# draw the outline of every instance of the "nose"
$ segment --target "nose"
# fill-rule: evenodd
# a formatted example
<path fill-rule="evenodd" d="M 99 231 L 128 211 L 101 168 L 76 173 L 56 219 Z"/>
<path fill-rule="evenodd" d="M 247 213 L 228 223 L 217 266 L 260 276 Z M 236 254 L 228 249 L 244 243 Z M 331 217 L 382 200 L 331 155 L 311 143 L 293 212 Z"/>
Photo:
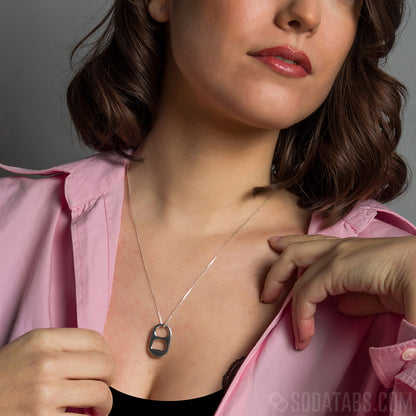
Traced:
<path fill-rule="evenodd" d="M 286 0 L 286 4 L 280 7 L 280 9 L 276 15 L 276 24 L 281 28 L 287 31 L 292 31 L 300 33 L 308 33 L 312 35 L 316 33 L 321 22 L 321 0 Z"/>

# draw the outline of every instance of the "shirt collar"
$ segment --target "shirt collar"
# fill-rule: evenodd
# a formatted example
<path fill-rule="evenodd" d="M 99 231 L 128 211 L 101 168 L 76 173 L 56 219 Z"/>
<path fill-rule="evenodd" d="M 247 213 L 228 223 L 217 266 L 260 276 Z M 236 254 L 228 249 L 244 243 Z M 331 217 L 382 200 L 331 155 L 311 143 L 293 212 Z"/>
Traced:
<path fill-rule="evenodd" d="M 20 168 L 0 164 L 0 167 L 10 172 L 26 175 L 33 175 L 48 176 L 65 175 L 65 195 L 68 205 L 71 210 L 75 209 L 98 197 L 105 192 L 114 184 L 120 181 L 125 176 L 125 168 L 129 160 L 114 152 L 103 152 L 92 156 L 73 162 L 42 170 Z M 133 149 L 128 149 L 126 153 L 131 154 Z"/>
<path fill-rule="evenodd" d="M 124 179 L 128 159 L 123 157 L 115 152 L 102 152 L 95 155 L 73 162 L 42 170 L 27 169 L 14 167 L 0 164 L 0 167 L 8 171 L 19 174 L 48 176 L 57 175 L 66 175 L 65 182 L 65 194 L 68 205 L 71 210 L 75 209 L 100 196 L 115 184 Z M 340 227 L 350 229 L 348 234 L 357 235 L 366 228 L 373 219 L 378 215 L 391 224 L 412 234 L 416 234 L 416 228 L 412 223 L 377 201 L 369 199 L 358 203 L 344 218 L 332 226 L 322 231 L 322 218 L 313 214 L 311 220 L 308 234 L 314 234 L 323 233 L 328 235 L 339 234 Z M 127 154 L 133 154 L 133 148 L 125 150 Z"/>

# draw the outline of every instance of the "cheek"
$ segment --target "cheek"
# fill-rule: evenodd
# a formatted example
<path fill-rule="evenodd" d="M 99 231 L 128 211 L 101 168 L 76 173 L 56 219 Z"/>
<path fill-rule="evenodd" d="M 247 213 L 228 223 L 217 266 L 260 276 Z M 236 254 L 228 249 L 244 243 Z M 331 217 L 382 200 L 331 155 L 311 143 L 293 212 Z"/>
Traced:
<path fill-rule="evenodd" d="M 322 36 L 320 44 L 321 46 L 321 55 L 323 58 L 319 69 L 329 78 L 329 82 L 333 82 L 346 59 L 353 44 L 356 33 L 356 24 L 352 22 L 344 23 L 342 26 L 346 29 L 340 32 L 339 29 L 339 25 L 333 24 L 324 32 L 326 36 Z M 337 34 L 332 36 L 329 34 Z"/>
<path fill-rule="evenodd" d="M 345 30 L 339 33 L 338 26 L 334 24 L 320 33 L 325 34 L 320 37 L 319 47 L 319 51 L 314 58 L 316 62 L 315 69 L 316 76 L 312 77 L 314 81 L 317 94 L 321 96 L 321 102 L 325 99 L 329 93 L 349 53 L 354 41 L 356 32 L 356 25 L 351 23 L 347 24 L 344 23 Z M 336 36 L 330 35 L 335 33 Z"/>
<path fill-rule="evenodd" d="M 173 58 L 180 70 L 187 77 L 193 77 L 197 74 L 211 69 L 215 61 L 215 48 L 220 46 L 219 42 L 221 33 L 221 27 L 207 9 L 205 0 L 193 0 L 192 6 L 184 6 L 189 2 L 183 1 L 176 2 L 177 6 L 172 14 L 170 24 L 170 40 Z"/>
<path fill-rule="evenodd" d="M 213 14 L 211 8 L 205 6 L 193 11 L 191 16 L 177 15 L 176 20 L 171 21 L 170 41 L 171 45 L 173 64 L 177 66 L 180 78 L 175 81 L 183 83 L 185 89 L 189 85 L 196 96 L 202 96 L 204 101 L 210 96 L 220 98 L 221 94 L 226 94 L 226 90 L 238 87 L 233 81 L 232 75 L 237 72 L 239 77 L 238 70 L 241 59 L 245 58 L 245 50 L 241 46 L 239 31 L 233 29 L 234 22 L 225 19 L 226 15 L 225 7 L 216 6 L 216 12 L 220 9 L 221 13 Z M 210 2 L 203 0 L 205 5 Z M 188 19 L 188 23 L 184 23 Z"/>
<path fill-rule="evenodd" d="M 221 5 L 217 0 L 209 0 L 216 3 L 216 7 L 209 7 L 210 2 L 206 0 L 189 0 L 194 2 L 192 7 L 182 7 L 180 0 L 171 21 L 171 40 L 173 58 L 183 78 L 176 81 L 184 82 L 182 89 L 189 99 L 194 94 L 200 98 L 197 103 L 221 110 L 234 118 L 253 125 L 270 128 L 285 128 L 307 117 L 319 107 L 327 96 L 346 57 L 353 42 L 355 34 L 355 24 L 335 19 L 326 19 L 329 23 L 319 31 L 319 42 L 313 41 L 312 56 L 316 74 L 297 83 L 283 79 L 257 66 L 252 58 L 245 55 L 252 43 L 247 39 L 250 33 L 256 33 L 256 19 L 249 19 L 254 15 L 244 14 L 244 8 L 239 8 L 241 15 L 234 10 L 232 15 L 227 9 L 236 1 L 232 0 Z M 225 16 L 234 16 L 233 20 L 224 21 Z M 213 8 L 222 13 L 212 14 Z M 238 25 L 243 20 L 245 25 Z M 345 28 L 340 32 L 339 26 Z M 239 0 L 242 5 L 245 0 Z"/>

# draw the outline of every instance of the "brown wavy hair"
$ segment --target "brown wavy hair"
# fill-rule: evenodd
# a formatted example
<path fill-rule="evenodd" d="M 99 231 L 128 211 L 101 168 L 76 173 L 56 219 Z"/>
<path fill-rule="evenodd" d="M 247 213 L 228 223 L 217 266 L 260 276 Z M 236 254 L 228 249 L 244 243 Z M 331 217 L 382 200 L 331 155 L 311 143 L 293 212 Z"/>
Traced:
<path fill-rule="evenodd" d="M 381 68 L 393 46 L 404 14 L 405 0 L 364 0 L 354 43 L 325 102 L 308 118 L 280 132 L 271 169 L 271 185 L 252 189 L 255 195 L 275 189 L 286 189 L 296 195 L 298 206 L 324 218 L 323 228 L 333 225 L 341 219 L 360 201 L 370 198 L 384 203 L 393 200 L 408 188 L 408 167 L 396 150 L 401 134 L 401 112 L 406 96 L 406 88 Z M 158 101 L 166 60 L 166 42 L 165 25 L 154 20 L 148 13 L 144 0 L 115 0 L 105 17 L 71 50 L 71 66 L 76 52 L 103 27 L 93 45 L 80 61 L 75 74 L 67 89 L 67 103 L 78 136 L 87 146 L 99 152 L 114 151 L 130 159 L 125 149 L 142 145 L 152 126 L 158 107 Z"/>

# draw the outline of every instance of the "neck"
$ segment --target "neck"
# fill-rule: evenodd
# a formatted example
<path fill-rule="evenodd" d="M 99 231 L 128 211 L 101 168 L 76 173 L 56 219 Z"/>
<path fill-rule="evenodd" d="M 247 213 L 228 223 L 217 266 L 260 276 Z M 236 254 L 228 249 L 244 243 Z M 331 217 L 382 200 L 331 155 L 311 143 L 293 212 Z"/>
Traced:
<path fill-rule="evenodd" d="M 159 122 L 146 138 L 145 145 L 134 153 L 134 157 L 143 158 L 143 162 L 133 164 L 130 168 L 134 192 L 141 195 L 148 205 L 152 218 L 146 218 L 159 223 L 170 224 L 181 219 L 181 226 L 191 227 L 194 223 L 196 229 L 212 230 L 225 221 L 233 227 L 264 201 L 267 196 L 252 197 L 252 189 L 256 186 L 270 185 L 270 169 L 278 132 L 250 134 L 248 130 L 236 131 L 213 130 L 212 125 L 202 125 L 190 127 L 189 122 L 182 127 L 172 128 L 172 123 Z"/>
<path fill-rule="evenodd" d="M 174 224 L 183 227 L 206 231 L 224 228 L 225 223 L 228 229 L 236 226 L 268 197 L 264 195 L 252 197 L 252 189 L 257 186 L 266 186 L 270 184 L 270 172 L 275 146 L 279 133 L 278 129 L 267 129 L 249 125 L 242 121 L 226 119 L 222 113 L 211 105 L 210 111 L 202 110 L 199 102 L 190 103 L 184 98 L 192 95 L 173 91 L 168 88 L 159 104 L 158 113 L 152 129 L 145 139 L 144 145 L 137 149 L 134 156 L 145 160 L 132 165 L 130 170 L 133 181 L 133 192 L 141 196 L 147 207 L 141 206 L 142 218 L 148 212 L 146 220 L 167 226 Z M 296 205 L 291 195 L 283 189 L 281 193 L 283 207 Z"/>

